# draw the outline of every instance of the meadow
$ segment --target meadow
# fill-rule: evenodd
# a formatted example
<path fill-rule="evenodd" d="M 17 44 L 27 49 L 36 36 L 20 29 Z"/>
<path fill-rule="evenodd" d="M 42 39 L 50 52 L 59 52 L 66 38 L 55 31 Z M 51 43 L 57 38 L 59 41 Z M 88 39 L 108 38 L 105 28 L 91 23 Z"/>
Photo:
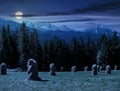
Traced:
<path fill-rule="evenodd" d="M 29 75 L 25 72 L 8 72 L 7 75 L 0 75 L 0 91 L 120 91 L 120 71 L 112 71 L 112 74 L 110 75 L 106 74 L 105 71 L 98 73 L 98 75 L 94 76 L 92 76 L 91 71 L 86 72 L 80 71 L 75 73 L 69 72 L 56 72 L 57 76 L 52 76 L 48 73 L 50 72 L 39 72 L 39 75 L 42 80 L 43 81 L 29 81 L 27 80 L 28 76 Z"/>

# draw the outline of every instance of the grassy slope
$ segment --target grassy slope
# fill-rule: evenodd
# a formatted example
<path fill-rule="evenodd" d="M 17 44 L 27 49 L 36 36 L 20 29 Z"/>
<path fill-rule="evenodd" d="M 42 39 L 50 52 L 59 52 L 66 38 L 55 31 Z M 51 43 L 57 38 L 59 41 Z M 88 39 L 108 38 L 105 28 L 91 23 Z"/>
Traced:
<path fill-rule="evenodd" d="M 92 76 L 91 73 L 92 72 L 79 72 L 75 73 L 67 72 L 60 73 L 62 72 L 57 72 L 57 76 L 50 76 L 48 72 L 40 72 L 39 75 L 43 80 L 50 80 L 48 81 L 39 81 L 41 82 L 33 81 L 27 81 L 27 76 L 28 76 L 26 72 L 10 72 L 6 75 L 0 75 L 0 91 L 120 91 L 120 71 L 116 71 L 118 72 L 112 72 L 112 74 L 110 75 L 108 75 L 103 72 L 99 73 L 100 74 L 96 76 Z"/>

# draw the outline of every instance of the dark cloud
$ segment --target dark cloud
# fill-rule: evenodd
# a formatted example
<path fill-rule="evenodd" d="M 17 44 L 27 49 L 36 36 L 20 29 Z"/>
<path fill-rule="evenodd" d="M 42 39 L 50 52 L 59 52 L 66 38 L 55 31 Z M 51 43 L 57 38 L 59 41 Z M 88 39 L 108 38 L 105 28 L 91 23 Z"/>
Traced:
<path fill-rule="evenodd" d="M 73 22 L 86 21 L 93 21 L 97 19 L 88 18 L 84 18 L 86 19 L 78 19 L 66 20 L 60 20 L 47 22 L 42 22 L 42 21 L 39 23 L 60 23 L 63 22 L 61 23 L 66 22 Z"/>
<path fill-rule="evenodd" d="M 96 3 L 93 3 L 93 1 L 91 1 L 92 3 L 84 7 L 80 7 L 76 6 L 78 7 L 70 8 L 71 9 L 64 11 L 66 10 L 59 11 L 61 10 L 55 10 L 55 11 L 52 9 L 56 7 L 57 8 L 56 6 L 52 6 L 55 4 L 51 4 L 49 2 L 48 6 L 40 6 L 43 4 L 41 3 L 40 2 L 42 2 L 42 0 L 34 0 L 36 1 L 40 1 L 38 2 L 41 4 L 38 6 L 27 6 L 30 8 L 26 10 L 25 11 L 26 7 L 23 12 L 27 11 L 29 12 L 29 9 L 32 10 L 32 8 L 36 7 L 35 9 L 35 10 L 34 10 L 29 13 L 28 13 L 24 14 L 24 17 L 28 17 L 39 16 L 52 16 L 56 15 L 54 16 L 61 15 L 66 15 L 81 14 L 95 12 L 95 13 L 100 12 L 107 13 L 104 11 L 107 11 L 116 10 L 111 13 L 114 14 L 112 13 L 119 15 L 120 15 L 120 0 L 105 0 L 104 2 L 100 0 L 97 0 L 100 2 Z M 28 2 L 32 1 L 33 3 L 33 0 L 11 0 L 13 1 L 26 2 L 30 1 Z M 81 6 L 83 2 L 82 0 L 78 0 L 79 2 L 79 6 L 80 6 Z M 46 0 L 46 2 L 51 1 L 51 2 L 54 1 L 56 1 L 54 0 Z M 47 7 L 50 8 L 48 7 L 52 7 L 51 10 L 47 9 Z M 45 12 L 44 13 L 44 9 L 49 10 Z M 3 0 L 6 1 L 11 1 L 9 0 Z M 70 0 L 70 4 L 72 1 L 73 0 Z M 70 5 L 66 6 L 65 8 L 69 6 L 70 7 L 70 6 Z M 19 9 L 15 9 L 14 11 L 18 10 Z M 73 6 L 71 6 L 72 7 L 75 5 L 73 3 Z M 41 11 L 43 8 L 43 12 Z M 9 16 L 13 16 L 15 15 L 11 15 Z M 57 1 L 58 1 L 60 0 L 56 0 L 57 3 Z M 37 11 L 36 8 L 38 8 L 38 9 Z M 56 3 L 58 5 L 60 4 Z M 91 0 L 86 0 L 89 1 Z M 16 7 L 18 8 L 17 5 Z M 87 1 L 86 3 L 88 3 Z M 8 12 L 10 12 L 9 10 Z M 43 13 L 40 13 L 41 12 Z"/>
<path fill-rule="evenodd" d="M 51 16 L 56 15 L 54 16 L 61 15 L 69 15 L 73 13 L 67 12 L 52 12 L 46 13 L 48 12 L 44 13 L 25 13 L 24 12 L 23 17 L 29 17 L 42 16 Z M 9 16 L 14 17 L 15 17 L 15 14 L 9 14 Z"/>
<path fill-rule="evenodd" d="M 112 10 L 117 9 L 119 10 L 117 13 L 119 14 L 120 9 L 120 0 L 116 0 L 109 2 L 105 3 L 95 4 L 89 6 L 85 8 L 77 8 L 67 12 L 55 12 L 47 14 L 49 15 L 68 15 L 77 14 L 91 12 L 101 12 L 108 11 Z"/>
<path fill-rule="evenodd" d="M 27 13 L 29 14 L 24 14 L 21 16 L 26 17 L 31 17 L 38 16 L 42 16 L 42 14 L 31 14 Z M 12 14 L 11 16 L 11 14 L 8 16 L 15 17 L 15 14 Z"/>
<path fill-rule="evenodd" d="M 50 12 L 42 15 L 47 16 L 60 15 L 66 15 L 79 14 L 83 13 L 96 12 L 102 12 L 109 11 L 117 9 L 119 11 L 117 13 L 119 16 L 120 12 L 120 0 L 114 0 L 109 2 L 103 3 L 93 4 L 89 6 L 88 6 L 85 8 L 77 8 L 69 11 L 63 12 Z M 115 12 L 116 14 L 116 11 Z"/>
<path fill-rule="evenodd" d="M 114 1 L 116 0 L 109 2 L 105 3 L 92 5 L 87 7 L 87 8 L 82 9 L 78 8 L 73 10 L 72 9 L 73 13 L 78 13 L 91 12 L 99 12 L 106 11 L 114 9 L 120 9 L 120 0 L 118 0 Z"/>

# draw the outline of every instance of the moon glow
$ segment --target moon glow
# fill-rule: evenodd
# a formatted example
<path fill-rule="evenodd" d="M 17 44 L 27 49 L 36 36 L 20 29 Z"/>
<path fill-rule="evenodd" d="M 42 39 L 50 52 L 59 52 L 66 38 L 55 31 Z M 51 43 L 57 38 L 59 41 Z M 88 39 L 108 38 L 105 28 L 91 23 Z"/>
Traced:
<path fill-rule="evenodd" d="M 17 11 L 15 14 L 16 19 L 18 19 L 19 20 L 23 18 L 23 13 L 21 11 Z"/>

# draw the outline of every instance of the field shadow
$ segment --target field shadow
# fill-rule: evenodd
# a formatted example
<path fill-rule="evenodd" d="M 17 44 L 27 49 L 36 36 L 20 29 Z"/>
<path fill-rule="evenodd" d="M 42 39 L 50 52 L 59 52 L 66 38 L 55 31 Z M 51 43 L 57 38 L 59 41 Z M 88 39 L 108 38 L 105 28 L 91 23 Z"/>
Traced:
<path fill-rule="evenodd" d="M 27 81 L 39 82 L 48 82 L 49 80 L 42 79 L 38 80 L 28 80 L 27 78 Z"/>
<path fill-rule="evenodd" d="M 50 80 L 46 80 L 42 79 L 40 81 L 44 82 L 48 82 Z"/>

